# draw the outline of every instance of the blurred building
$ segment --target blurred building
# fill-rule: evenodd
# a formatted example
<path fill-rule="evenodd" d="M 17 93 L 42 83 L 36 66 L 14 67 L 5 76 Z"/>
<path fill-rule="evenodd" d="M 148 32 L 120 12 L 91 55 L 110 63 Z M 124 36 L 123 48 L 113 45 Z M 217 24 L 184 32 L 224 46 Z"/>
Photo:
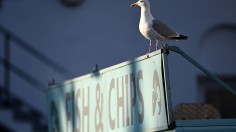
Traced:
<path fill-rule="evenodd" d="M 82 0 L 77 4 L 71 6 L 62 2 L 64 0 L 0 0 L 0 78 L 1 94 L 0 117 L 0 125 L 1 129 L 20 131 L 41 131 L 46 129 L 47 119 L 46 121 L 47 110 L 45 93 L 48 83 L 52 81 L 60 82 L 91 72 L 96 64 L 103 68 L 140 56 L 146 53 L 148 49 L 149 43 L 139 32 L 138 28 L 140 8 L 130 8 L 130 4 L 136 1 L 114 1 L 106 0 L 102 1 L 92 0 Z M 151 10 L 154 17 L 163 21 L 178 32 L 189 36 L 188 41 L 166 41 L 170 45 L 174 45 L 178 46 L 201 64 L 207 69 L 220 77 L 234 88 L 236 87 L 236 43 L 236 18 L 234 14 L 236 10 L 236 0 L 230 0 L 226 1 L 218 0 L 210 0 L 206 1 L 188 0 L 173 1 L 167 0 L 150 0 L 151 4 Z M 173 108 L 180 103 L 209 103 L 215 106 L 221 114 L 223 118 L 229 118 L 236 117 L 235 111 L 236 109 L 232 104 L 236 99 L 229 93 L 209 79 L 202 73 L 188 62 L 176 54 L 171 52 L 169 56 L 169 66 Z"/>

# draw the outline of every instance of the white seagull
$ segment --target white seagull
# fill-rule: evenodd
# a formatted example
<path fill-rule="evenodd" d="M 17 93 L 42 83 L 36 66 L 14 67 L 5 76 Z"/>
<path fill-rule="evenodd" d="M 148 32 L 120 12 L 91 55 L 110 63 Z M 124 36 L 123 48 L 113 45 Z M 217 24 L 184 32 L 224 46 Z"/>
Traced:
<path fill-rule="evenodd" d="M 164 23 L 159 20 L 155 20 L 150 11 L 150 4 L 148 0 L 140 0 L 135 3 L 131 4 L 131 7 L 138 6 L 142 7 L 141 8 L 141 13 L 139 25 L 139 29 L 141 33 L 144 37 L 150 41 L 150 45 L 149 48 L 147 55 L 148 58 L 149 56 L 150 50 L 151 52 L 152 41 L 156 41 L 156 51 L 158 47 L 158 40 L 162 41 L 165 40 L 186 40 L 188 37 L 177 33 L 170 28 Z"/>

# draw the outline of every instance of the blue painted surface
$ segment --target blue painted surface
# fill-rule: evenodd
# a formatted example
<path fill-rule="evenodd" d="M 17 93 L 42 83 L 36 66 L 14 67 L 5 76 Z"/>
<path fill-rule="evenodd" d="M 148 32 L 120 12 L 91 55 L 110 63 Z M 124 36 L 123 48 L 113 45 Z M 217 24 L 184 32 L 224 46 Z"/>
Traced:
<path fill-rule="evenodd" d="M 178 132 L 200 132 L 198 131 L 205 132 L 213 131 L 216 132 L 235 132 L 236 130 L 236 120 L 234 119 L 205 119 L 201 120 L 176 120 L 176 126 L 175 131 Z"/>

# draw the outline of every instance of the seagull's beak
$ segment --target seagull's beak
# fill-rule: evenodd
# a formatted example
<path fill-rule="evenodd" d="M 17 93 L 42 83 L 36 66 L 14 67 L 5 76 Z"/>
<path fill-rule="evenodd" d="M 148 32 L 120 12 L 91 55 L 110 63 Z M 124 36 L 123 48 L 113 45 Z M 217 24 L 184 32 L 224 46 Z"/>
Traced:
<path fill-rule="evenodd" d="M 130 7 L 138 6 L 138 4 L 137 3 L 133 3 L 133 5 L 132 3 Z"/>

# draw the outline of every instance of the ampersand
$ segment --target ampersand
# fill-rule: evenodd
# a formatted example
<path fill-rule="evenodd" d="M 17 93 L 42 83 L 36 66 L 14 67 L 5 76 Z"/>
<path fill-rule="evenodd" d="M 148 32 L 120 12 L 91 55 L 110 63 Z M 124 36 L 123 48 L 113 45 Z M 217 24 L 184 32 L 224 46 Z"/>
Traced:
<path fill-rule="evenodd" d="M 100 90 L 100 86 L 98 82 L 96 89 L 96 102 L 97 104 L 95 112 L 95 124 L 96 132 L 100 131 L 103 132 L 103 127 L 102 118 L 103 104 L 103 95 Z M 97 118 L 99 115 L 99 120 L 97 120 Z M 100 106 L 101 103 L 101 108 Z M 97 122 L 98 121 L 100 122 Z"/>

